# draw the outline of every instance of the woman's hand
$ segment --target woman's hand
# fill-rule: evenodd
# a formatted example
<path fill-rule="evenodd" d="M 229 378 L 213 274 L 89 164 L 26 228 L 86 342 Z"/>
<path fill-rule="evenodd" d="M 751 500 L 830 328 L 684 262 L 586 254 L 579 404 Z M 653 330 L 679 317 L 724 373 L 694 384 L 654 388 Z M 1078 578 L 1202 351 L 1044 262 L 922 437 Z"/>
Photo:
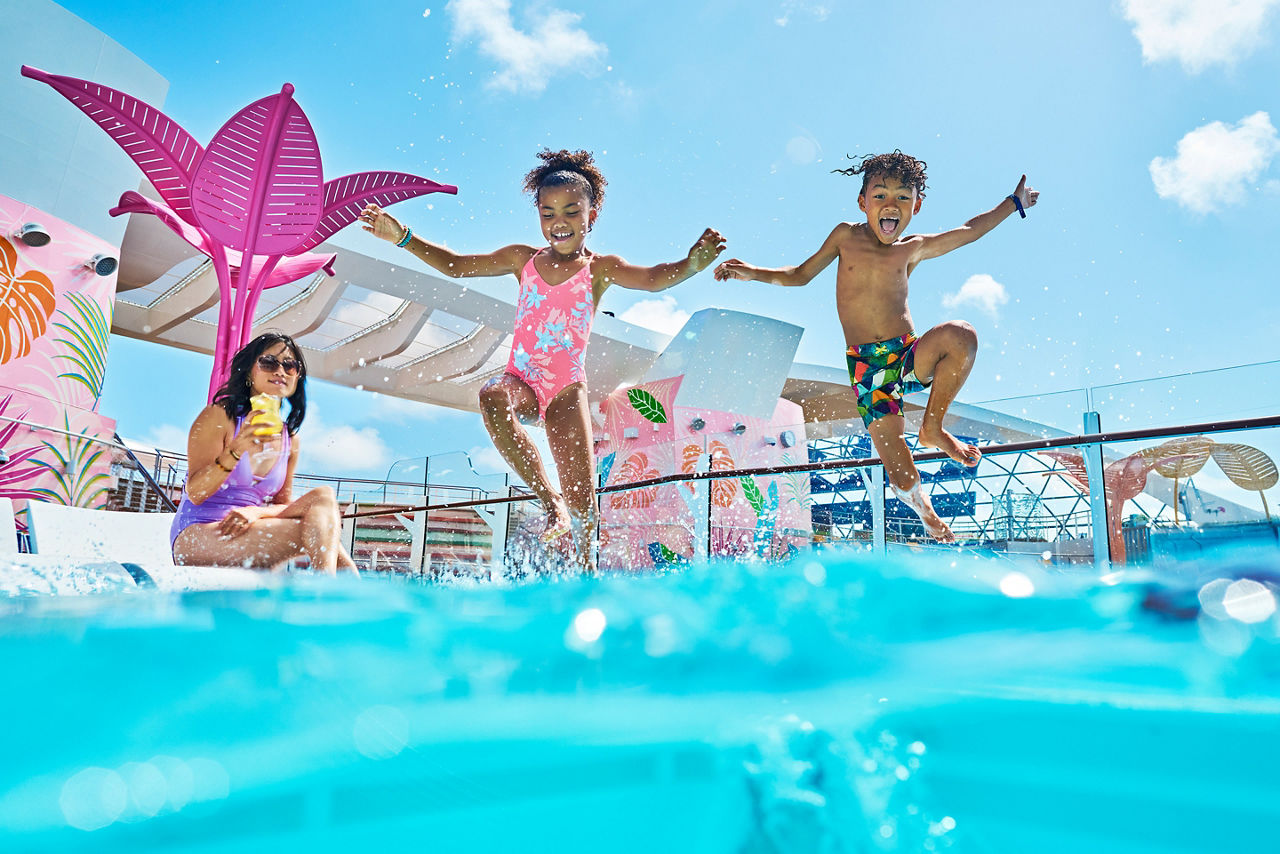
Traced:
<path fill-rule="evenodd" d="M 219 533 L 228 538 L 233 538 L 242 534 L 250 528 L 252 524 L 266 515 L 267 508 L 256 506 L 246 506 L 231 510 L 221 521 L 217 529 Z"/>
<path fill-rule="evenodd" d="M 377 204 L 369 203 L 363 210 L 358 217 L 363 229 L 377 237 L 392 243 L 398 243 L 406 236 L 406 228 L 395 217 L 381 209 Z"/>
<path fill-rule="evenodd" d="M 243 419 L 240 429 L 226 446 L 225 451 L 235 459 L 236 464 L 245 453 L 255 454 L 260 452 L 264 447 L 264 437 L 256 435 L 257 425 L 252 424 L 253 419 L 257 416 L 265 414 L 264 410 L 251 410 Z"/>

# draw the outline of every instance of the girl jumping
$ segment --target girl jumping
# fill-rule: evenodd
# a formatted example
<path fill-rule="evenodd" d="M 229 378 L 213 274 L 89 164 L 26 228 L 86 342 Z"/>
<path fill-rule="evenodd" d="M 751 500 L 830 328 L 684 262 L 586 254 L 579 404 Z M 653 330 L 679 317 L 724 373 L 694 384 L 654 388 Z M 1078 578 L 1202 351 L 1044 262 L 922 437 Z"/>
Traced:
<path fill-rule="evenodd" d="M 533 196 L 546 246 L 510 245 L 487 254 L 463 255 L 423 239 L 376 205 L 367 205 L 360 217 L 366 231 L 405 248 L 434 269 L 450 277 L 516 275 L 520 286 L 512 349 L 504 375 L 487 383 L 479 393 L 479 407 L 494 444 L 512 469 L 527 483 L 544 505 L 547 520 L 543 541 L 551 542 L 574 530 L 577 562 L 587 570 L 594 570 L 592 546 L 598 513 L 585 366 L 585 352 L 596 307 L 609 285 L 654 292 L 670 288 L 709 266 L 724 249 L 724 238 L 708 227 L 683 259 L 650 267 L 635 266 L 615 255 L 595 255 L 586 248 L 586 238 L 602 206 L 606 181 L 588 151 L 543 151 L 538 154 L 541 163 L 524 177 L 524 190 Z M 551 483 L 539 454 L 524 425 L 543 422 L 561 483 L 560 492 Z"/>

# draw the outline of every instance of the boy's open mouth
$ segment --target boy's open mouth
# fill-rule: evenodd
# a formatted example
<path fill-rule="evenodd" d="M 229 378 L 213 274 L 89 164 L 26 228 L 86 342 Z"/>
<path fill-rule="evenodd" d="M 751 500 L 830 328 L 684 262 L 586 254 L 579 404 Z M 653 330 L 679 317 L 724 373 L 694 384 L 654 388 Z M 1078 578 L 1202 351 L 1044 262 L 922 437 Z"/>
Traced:
<path fill-rule="evenodd" d="M 900 219 L 896 217 L 886 216 L 879 219 L 879 227 L 882 235 L 892 235 L 897 229 L 899 225 Z"/>

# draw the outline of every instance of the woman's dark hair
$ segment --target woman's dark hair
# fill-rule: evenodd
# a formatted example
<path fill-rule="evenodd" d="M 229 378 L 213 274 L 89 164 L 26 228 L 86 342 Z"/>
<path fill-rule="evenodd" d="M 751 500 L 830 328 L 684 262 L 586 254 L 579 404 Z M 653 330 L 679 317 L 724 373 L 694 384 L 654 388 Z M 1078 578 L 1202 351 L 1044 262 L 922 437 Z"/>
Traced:
<path fill-rule="evenodd" d="M 281 332 L 266 332 L 252 340 L 236 353 L 232 360 L 227 381 L 214 395 L 213 403 L 221 406 L 233 422 L 252 410 L 249 400 L 253 393 L 250 378 L 253 367 L 260 355 L 270 348 L 282 343 L 288 347 L 299 364 L 298 379 L 294 393 L 288 399 L 290 405 L 285 424 L 291 436 L 298 432 L 305 416 L 306 402 L 305 388 L 306 368 L 301 350 L 291 337 Z"/>
<path fill-rule="evenodd" d="M 537 154 L 542 164 L 529 172 L 524 179 L 523 189 L 538 201 L 538 192 L 543 187 L 571 184 L 579 187 L 587 195 L 591 208 L 599 210 L 603 203 L 607 182 L 595 163 L 592 153 L 584 150 L 573 152 L 563 149 L 555 152 L 545 149 Z"/>
<path fill-rule="evenodd" d="M 863 181 L 860 194 L 864 194 L 873 175 L 883 175 L 896 178 L 905 185 L 914 187 L 919 198 L 924 199 L 927 176 L 925 172 L 928 164 L 896 149 L 893 153 L 863 156 L 857 165 L 844 169 L 834 169 L 833 172 L 850 176 L 863 175 Z M 850 155 L 846 155 L 847 159 L 857 159 Z"/>

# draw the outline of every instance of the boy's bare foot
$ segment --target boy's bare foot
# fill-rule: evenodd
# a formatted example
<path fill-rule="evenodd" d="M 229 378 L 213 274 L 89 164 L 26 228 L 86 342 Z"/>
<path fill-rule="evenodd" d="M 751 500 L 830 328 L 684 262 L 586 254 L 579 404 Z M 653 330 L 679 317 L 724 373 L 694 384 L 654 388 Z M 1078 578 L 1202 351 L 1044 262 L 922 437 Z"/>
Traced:
<path fill-rule="evenodd" d="M 892 484 L 889 484 L 896 496 L 914 510 L 920 518 L 929 536 L 942 543 L 955 543 L 955 537 L 949 526 L 938 516 L 927 496 L 923 491 L 921 483 L 917 482 L 910 490 L 902 490 Z"/>
<path fill-rule="evenodd" d="M 953 435 L 940 427 L 931 427 L 923 425 L 918 435 L 921 444 L 941 450 L 954 460 L 970 467 L 975 467 L 980 461 L 982 454 L 976 445 L 962 442 Z"/>
<path fill-rule="evenodd" d="M 927 512 L 923 512 L 919 514 L 926 531 L 932 538 L 942 543 L 955 543 L 955 537 L 949 526 L 930 507 Z"/>

